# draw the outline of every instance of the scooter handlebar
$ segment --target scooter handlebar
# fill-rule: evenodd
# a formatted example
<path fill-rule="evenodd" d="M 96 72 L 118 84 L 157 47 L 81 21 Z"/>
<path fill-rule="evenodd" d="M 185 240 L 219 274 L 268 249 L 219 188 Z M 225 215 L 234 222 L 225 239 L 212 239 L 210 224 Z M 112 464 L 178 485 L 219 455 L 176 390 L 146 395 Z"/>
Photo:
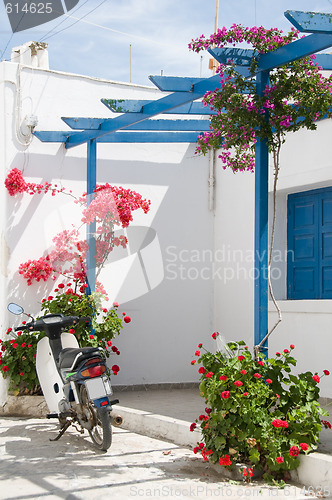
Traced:
<path fill-rule="evenodd" d="M 61 314 L 49 314 L 35 321 L 24 324 L 14 328 L 14 331 L 23 330 L 38 331 L 42 331 L 47 329 L 53 325 L 57 325 L 63 328 L 67 326 L 70 326 L 83 321 L 87 322 L 91 321 L 91 317 L 68 316 L 64 316 Z"/>

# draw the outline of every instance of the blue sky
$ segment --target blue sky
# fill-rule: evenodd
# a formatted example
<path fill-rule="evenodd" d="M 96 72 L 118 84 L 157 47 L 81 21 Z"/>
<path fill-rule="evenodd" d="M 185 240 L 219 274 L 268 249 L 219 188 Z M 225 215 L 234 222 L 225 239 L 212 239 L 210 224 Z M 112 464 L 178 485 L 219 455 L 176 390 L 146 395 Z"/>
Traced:
<path fill-rule="evenodd" d="M 202 34 L 209 35 L 214 31 L 215 7 L 215 0 L 81 0 L 68 14 L 38 27 L 13 34 L 9 23 L 4 5 L 0 3 L 0 51 L 2 61 L 10 59 L 11 48 L 28 41 L 44 41 L 48 43 L 49 56 L 51 69 L 75 73 L 126 82 L 130 81 L 130 44 L 132 57 L 132 83 L 149 84 L 148 75 L 160 75 L 162 70 L 164 75 L 187 76 L 211 76 L 208 66 L 209 55 L 205 54 L 202 61 L 200 55 L 191 53 L 187 47 L 190 40 Z M 240 23 L 247 26 L 262 25 L 267 28 L 276 27 L 288 31 L 291 26 L 284 16 L 285 10 L 299 10 L 332 13 L 332 0 L 219 0 L 219 25 L 228 27 L 233 23 Z"/>

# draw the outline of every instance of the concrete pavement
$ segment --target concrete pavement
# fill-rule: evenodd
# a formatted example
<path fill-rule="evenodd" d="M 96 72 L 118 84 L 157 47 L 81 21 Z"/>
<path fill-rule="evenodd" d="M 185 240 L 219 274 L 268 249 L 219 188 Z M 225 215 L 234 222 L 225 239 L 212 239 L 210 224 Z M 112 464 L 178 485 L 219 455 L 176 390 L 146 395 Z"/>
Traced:
<path fill-rule="evenodd" d="M 115 430 L 113 445 L 107 454 L 102 454 L 95 450 L 87 434 L 83 439 L 73 428 L 56 443 L 49 442 L 49 438 L 56 435 L 56 422 L 43 419 L 24 420 L 7 416 L 1 419 L 0 440 L 2 462 L 0 466 L 0 499 L 64 498 L 70 500 L 90 498 L 129 498 L 133 497 L 144 498 L 172 497 L 181 498 L 201 498 L 219 496 L 230 496 L 237 497 L 254 495 L 266 498 L 273 496 L 287 496 L 291 498 L 303 498 L 311 494 L 328 497 L 332 495 L 332 431 L 323 430 L 321 437 L 322 442 L 317 453 L 301 457 L 301 464 L 292 481 L 302 487 L 289 486 L 286 490 L 270 489 L 263 485 L 246 487 L 240 483 L 233 485 L 228 482 L 224 468 L 207 464 L 190 450 L 200 439 L 199 431 L 190 432 L 189 426 L 204 409 L 204 402 L 196 388 L 186 389 L 120 391 L 115 388 L 114 397 L 119 398 L 121 405 L 114 406 L 114 411 L 122 415 L 124 419 L 122 428 Z M 43 416 L 48 412 L 42 398 L 37 399 L 37 404 L 29 407 L 26 399 L 10 398 L 3 410 L 3 415 Z M 207 485 L 213 489 L 196 489 Z M 12 490 L 15 484 L 18 490 Z"/>
<path fill-rule="evenodd" d="M 248 497 L 266 499 L 274 497 L 303 500 L 308 496 L 310 490 L 290 485 L 283 489 L 268 486 L 258 482 L 248 485 L 241 482 L 229 482 L 222 479 L 215 470 L 186 448 L 121 429 L 115 429 L 112 446 L 107 453 L 97 452 L 87 434 L 81 436 L 73 429 L 69 430 L 58 442 L 52 442 L 48 439 L 55 437 L 56 426 L 53 422 L 42 419 L 24 419 L 12 417 L 2 417 L 0 425 L 0 444 L 1 452 L 0 475 L 0 500 L 108 500 L 112 498 L 127 499 L 135 498 L 146 499 L 164 498 L 189 499 L 221 498 L 225 497 L 237 499 Z"/>

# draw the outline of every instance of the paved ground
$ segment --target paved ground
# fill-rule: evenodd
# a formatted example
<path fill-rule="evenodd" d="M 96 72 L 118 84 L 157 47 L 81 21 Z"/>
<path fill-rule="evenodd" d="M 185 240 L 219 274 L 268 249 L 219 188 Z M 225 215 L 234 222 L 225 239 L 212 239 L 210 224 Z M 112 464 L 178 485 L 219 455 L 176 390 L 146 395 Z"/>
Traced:
<path fill-rule="evenodd" d="M 68 431 L 57 443 L 48 440 L 56 435 L 56 426 L 53 422 L 42 419 L 28 419 L 4 417 L 0 423 L 0 445 L 1 451 L 0 474 L 0 500 L 109 500 L 115 498 L 125 499 L 138 498 L 146 499 L 157 498 L 197 499 L 214 498 L 261 498 L 284 497 L 298 500 L 307 498 L 308 491 L 289 485 L 283 490 L 256 483 L 248 486 L 241 483 L 224 482 L 201 458 L 197 457 L 188 448 L 182 448 L 170 443 L 140 435 L 121 429 L 115 429 L 112 446 L 107 453 L 96 451 L 87 434 L 82 437 L 74 430 Z"/>

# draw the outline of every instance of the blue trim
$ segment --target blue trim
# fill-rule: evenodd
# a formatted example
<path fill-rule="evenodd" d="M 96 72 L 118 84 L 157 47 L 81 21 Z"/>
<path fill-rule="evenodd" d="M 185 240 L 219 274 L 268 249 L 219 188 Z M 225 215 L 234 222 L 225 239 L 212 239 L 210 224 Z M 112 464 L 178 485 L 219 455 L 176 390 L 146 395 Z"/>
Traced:
<path fill-rule="evenodd" d="M 254 293 L 254 344 L 258 346 L 268 333 L 268 278 L 267 274 L 268 266 L 268 147 L 267 140 L 257 140 L 255 148 L 255 270 Z M 256 88 L 257 95 L 262 95 L 269 80 L 269 72 L 263 72 L 257 75 Z M 261 351 L 267 354 L 267 349 L 268 343 L 266 340 Z"/>
<path fill-rule="evenodd" d="M 313 299 L 332 299 L 332 186 L 289 195 L 287 209 L 287 297 L 294 300 Z"/>
<path fill-rule="evenodd" d="M 152 120 L 147 120 L 140 122 L 126 128 L 126 130 L 143 131 L 197 131 L 201 132 L 210 130 L 210 122 L 207 118 L 206 120 L 196 119 L 173 120 L 167 119 L 154 119 Z M 112 120 L 113 118 L 107 119 L 76 117 L 62 117 L 62 120 L 73 129 L 78 130 L 98 130 L 103 122 Z"/>
<path fill-rule="evenodd" d="M 88 246 L 86 262 L 87 268 L 87 282 L 88 286 L 87 290 L 88 296 L 93 291 L 95 291 L 96 279 L 96 262 L 95 258 L 96 254 L 96 241 L 94 236 L 96 231 L 96 222 L 87 224 L 87 240 Z M 96 186 L 97 173 L 96 170 L 96 140 L 90 140 L 87 144 L 87 207 L 91 203 Z"/>

